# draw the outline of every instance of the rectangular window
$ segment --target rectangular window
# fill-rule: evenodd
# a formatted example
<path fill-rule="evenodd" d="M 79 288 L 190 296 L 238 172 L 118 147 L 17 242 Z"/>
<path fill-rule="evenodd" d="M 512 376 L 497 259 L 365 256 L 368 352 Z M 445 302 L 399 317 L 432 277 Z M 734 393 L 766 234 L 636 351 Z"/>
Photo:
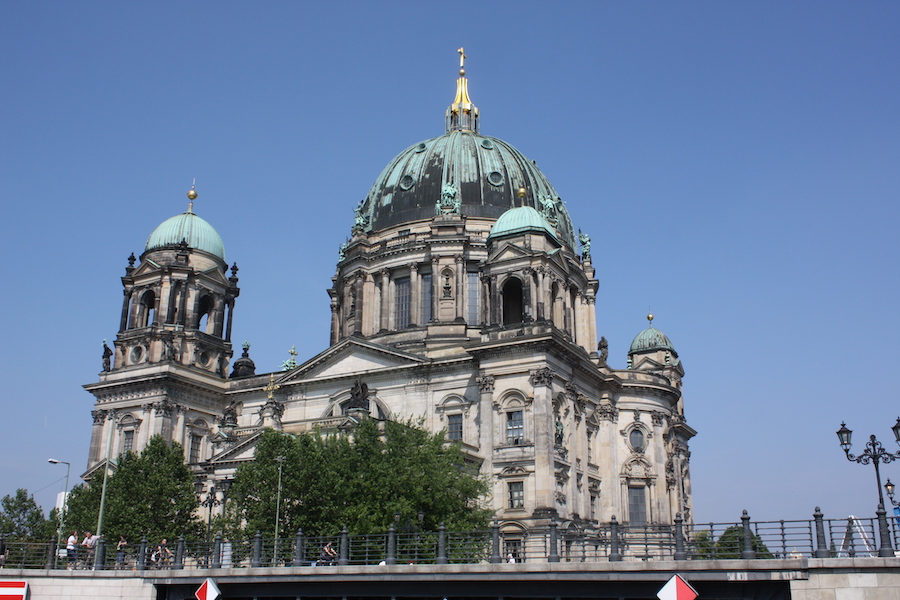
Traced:
<path fill-rule="evenodd" d="M 520 563 L 524 562 L 524 553 L 521 539 L 504 539 L 504 551 L 505 561 L 509 563 Z"/>
<path fill-rule="evenodd" d="M 471 326 L 476 326 L 480 323 L 478 301 L 479 281 L 477 272 L 469 272 L 467 275 L 467 323 Z"/>
<path fill-rule="evenodd" d="M 520 509 L 525 507 L 524 499 L 524 482 L 520 481 L 508 483 L 508 492 L 509 508 L 514 509 Z"/>
<path fill-rule="evenodd" d="M 410 322 L 410 280 L 407 276 L 395 279 L 395 330 L 403 329 L 409 326 Z"/>
<path fill-rule="evenodd" d="M 590 497 L 590 520 L 597 520 L 597 511 L 596 513 L 597 505 L 597 495 L 591 492 Z"/>
<path fill-rule="evenodd" d="M 452 441 L 462 441 L 463 437 L 463 415 L 459 414 L 448 415 L 448 439 Z"/>
<path fill-rule="evenodd" d="M 629 521 L 630 525 L 647 525 L 647 513 L 646 490 L 645 486 L 628 486 Z"/>
<path fill-rule="evenodd" d="M 190 437 L 190 450 L 189 463 L 194 464 L 200 462 L 201 448 L 202 437 L 198 435 L 192 434 Z"/>
<path fill-rule="evenodd" d="M 421 325 L 425 325 L 431 321 L 433 317 L 432 308 L 433 289 L 432 287 L 433 283 L 432 276 L 429 272 L 429 274 L 423 274 L 421 278 L 421 285 L 422 321 Z"/>
<path fill-rule="evenodd" d="M 507 443 L 511 445 L 521 445 L 524 441 L 524 428 L 523 411 L 511 411 L 507 413 Z"/>
<path fill-rule="evenodd" d="M 133 450 L 134 430 L 127 430 L 123 432 L 123 454 Z"/>

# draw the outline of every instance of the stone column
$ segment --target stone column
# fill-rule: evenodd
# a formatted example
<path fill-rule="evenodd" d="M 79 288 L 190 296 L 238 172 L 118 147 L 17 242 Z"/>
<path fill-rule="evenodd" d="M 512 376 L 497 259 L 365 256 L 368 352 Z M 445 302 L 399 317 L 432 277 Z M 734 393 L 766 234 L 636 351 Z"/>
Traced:
<path fill-rule="evenodd" d="M 233 311 L 235 303 L 235 300 L 232 298 L 227 301 L 227 323 L 225 333 L 225 340 L 230 342 L 231 337 L 233 318 Z"/>
<path fill-rule="evenodd" d="M 365 273 L 363 284 L 363 295 L 365 299 L 362 316 L 363 320 L 363 324 L 362 331 L 363 335 L 370 335 L 376 333 L 378 327 L 376 311 L 375 295 L 376 297 L 374 277 L 372 273 Z"/>
<path fill-rule="evenodd" d="M 215 298 L 214 307 L 210 318 L 213 319 L 213 335 L 220 338 L 223 336 L 224 323 L 225 307 L 224 297 L 217 295 Z"/>
<path fill-rule="evenodd" d="M 380 331 L 387 331 L 389 328 L 389 308 L 390 304 L 389 300 L 390 294 L 390 273 L 388 269 L 383 269 L 380 271 L 381 277 L 381 284 L 380 288 L 381 292 L 381 304 L 380 327 Z"/>
<path fill-rule="evenodd" d="M 586 297 L 587 304 L 586 308 L 588 325 L 589 329 L 586 341 L 588 345 L 587 350 L 590 352 L 595 352 L 597 348 L 596 310 L 595 303 L 595 297 L 591 294 Z"/>
<path fill-rule="evenodd" d="M 340 310 L 335 298 L 333 298 L 330 304 L 331 314 L 331 332 L 330 345 L 334 345 L 340 338 L 340 321 L 339 314 Z"/>
<path fill-rule="evenodd" d="M 583 297 L 582 293 L 579 289 L 576 293 L 574 311 L 574 324 L 573 341 L 577 344 L 584 346 L 584 317 Z M 586 350 L 590 353 L 590 348 Z"/>
<path fill-rule="evenodd" d="M 464 304 L 465 297 L 464 292 L 465 287 L 464 283 L 465 273 L 465 267 L 463 255 L 457 255 L 454 257 L 456 268 L 456 281 L 455 290 L 456 294 L 455 303 L 455 321 L 465 321 Z"/>
<path fill-rule="evenodd" d="M 410 317 L 410 324 L 420 326 L 424 324 L 422 321 L 421 298 L 421 279 L 419 273 L 419 265 L 414 262 L 409 264 L 410 276 L 410 297 L 409 301 Z"/>
<path fill-rule="evenodd" d="M 123 289 L 123 302 L 120 323 L 120 332 L 125 330 L 127 328 L 128 324 L 129 309 L 132 292 L 132 289 Z"/>
<path fill-rule="evenodd" d="M 488 275 L 481 274 L 479 278 L 481 287 L 480 300 L 480 322 L 486 325 L 491 324 L 491 296 L 490 279 Z"/>
<path fill-rule="evenodd" d="M 490 280 L 491 284 L 490 305 L 491 318 L 488 324 L 494 324 L 498 325 L 502 324 L 501 313 L 501 304 L 502 300 L 500 291 L 498 288 L 498 277 L 495 275 L 491 275 Z"/>
<path fill-rule="evenodd" d="M 530 381 L 534 389 L 534 399 L 532 405 L 532 424 L 534 439 L 535 471 L 535 510 L 548 508 L 555 509 L 555 502 L 554 495 L 556 484 L 553 460 L 554 426 L 552 408 L 552 387 L 553 375 L 549 367 L 542 367 L 531 373 Z"/>
<path fill-rule="evenodd" d="M 363 287 L 364 275 L 360 270 L 354 276 L 352 284 L 355 293 L 356 303 L 354 318 L 354 334 L 362 336 L 362 327 L 365 303 Z"/>
<path fill-rule="evenodd" d="M 493 403 L 493 395 L 495 379 L 493 375 L 484 374 L 476 378 L 480 392 L 479 415 L 479 448 L 485 459 L 485 464 L 482 471 L 487 474 L 491 473 L 491 459 L 493 455 L 495 419 Z"/>
<path fill-rule="evenodd" d="M 526 323 L 535 319 L 535 313 L 534 302 L 536 300 L 533 287 L 532 269 L 527 267 L 522 270 L 522 301 L 523 307 L 522 322 Z"/>
<path fill-rule="evenodd" d="M 440 262 L 439 257 L 433 255 L 432 260 L 432 319 L 436 322 L 440 322 L 440 315 L 439 304 L 441 296 L 441 283 Z"/>
<path fill-rule="evenodd" d="M 543 320 L 547 319 L 545 310 L 546 302 L 546 296 L 544 288 L 544 275 L 545 267 L 539 267 L 535 269 L 537 279 L 536 292 L 537 320 Z"/>

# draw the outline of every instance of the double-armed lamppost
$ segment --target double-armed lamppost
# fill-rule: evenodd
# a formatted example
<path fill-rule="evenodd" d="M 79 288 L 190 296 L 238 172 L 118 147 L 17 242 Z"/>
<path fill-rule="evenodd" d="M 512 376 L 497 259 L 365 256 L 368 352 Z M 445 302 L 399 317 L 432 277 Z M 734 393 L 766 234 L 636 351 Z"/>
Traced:
<path fill-rule="evenodd" d="M 875 435 L 871 435 L 862 454 L 857 456 L 850 452 L 852 431 L 842 421 L 841 428 L 836 432 L 841 447 L 844 451 L 848 460 L 862 464 L 873 464 L 875 469 L 879 503 L 876 513 L 878 515 L 881 543 L 878 556 L 895 556 L 891 544 L 887 521 L 885 517 L 885 506 L 880 475 L 879 463 L 889 463 L 900 459 L 900 453 L 895 454 L 885 450 L 881 443 L 877 440 Z M 896 424 L 891 428 L 896 440 L 900 445 L 900 417 L 898 417 Z M 889 489 L 889 497 L 893 495 L 893 483 Z"/>
<path fill-rule="evenodd" d="M 206 536 L 207 544 L 209 543 L 211 530 L 211 520 L 214 507 L 222 504 L 217 495 L 217 485 L 212 485 L 209 489 L 205 498 L 204 498 L 198 503 L 207 509 L 207 529 Z"/>

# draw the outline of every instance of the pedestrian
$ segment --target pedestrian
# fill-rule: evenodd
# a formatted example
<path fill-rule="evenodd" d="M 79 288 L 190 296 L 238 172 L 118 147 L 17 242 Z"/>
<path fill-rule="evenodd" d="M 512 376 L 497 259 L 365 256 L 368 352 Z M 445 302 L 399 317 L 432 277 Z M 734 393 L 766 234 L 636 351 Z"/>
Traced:
<path fill-rule="evenodd" d="M 8 557 L 8 549 L 6 545 L 4 537 L 0 534 L 0 569 L 3 568 Z"/>
<path fill-rule="evenodd" d="M 125 566 L 125 560 L 126 556 L 127 544 L 126 538 L 122 535 L 120 535 L 120 538 L 117 544 L 116 551 L 116 569 L 123 569 Z"/>
<path fill-rule="evenodd" d="M 67 540 L 66 547 L 68 563 L 68 569 L 71 570 L 77 567 L 77 543 L 78 532 L 74 530 Z"/>
<path fill-rule="evenodd" d="M 160 544 L 156 548 L 151 557 L 151 560 L 155 563 L 157 568 L 165 568 L 170 561 L 173 553 L 167 548 L 167 539 L 163 538 Z"/>
<path fill-rule="evenodd" d="M 85 554 L 85 565 L 88 569 L 93 566 L 96 544 L 98 540 L 98 536 L 93 536 L 91 532 L 86 532 L 86 534 L 82 544 L 86 549 Z"/>
<path fill-rule="evenodd" d="M 328 541 L 323 547 L 317 561 L 317 566 L 325 566 L 334 565 L 337 555 L 336 551 L 332 547 L 332 542 Z"/>

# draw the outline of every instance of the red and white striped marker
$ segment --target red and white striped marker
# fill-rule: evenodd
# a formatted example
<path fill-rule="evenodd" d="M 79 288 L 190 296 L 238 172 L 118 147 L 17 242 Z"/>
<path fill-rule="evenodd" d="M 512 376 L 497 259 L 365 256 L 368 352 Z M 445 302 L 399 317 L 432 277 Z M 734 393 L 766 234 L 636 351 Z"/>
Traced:
<path fill-rule="evenodd" d="M 216 600 L 222 595 L 216 584 L 212 578 L 207 578 L 195 593 L 196 600 Z"/>
<path fill-rule="evenodd" d="M 698 595 L 696 591 L 683 578 L 678 575 L 674 575 L 662 588 L 656 596 L 661 600 L 695 600 Z"/>
<path fill-rule="evenodd" d="M 28 585 L 27 581 L 22 580 L 20 581 L 0 581 L 0 600 L 26 600 L 28 593 Z"/>

